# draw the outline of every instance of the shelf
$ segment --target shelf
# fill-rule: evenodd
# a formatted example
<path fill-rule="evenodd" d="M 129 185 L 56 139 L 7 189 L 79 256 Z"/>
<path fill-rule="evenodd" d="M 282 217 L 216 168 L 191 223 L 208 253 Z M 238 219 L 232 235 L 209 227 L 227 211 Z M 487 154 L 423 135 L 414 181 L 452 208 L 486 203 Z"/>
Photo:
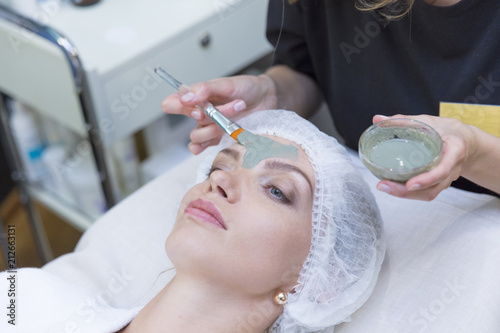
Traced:
<path fill-rule="evenodd" d="M 39 188 L 31 184 L 28 189 L 30 195 L 51 210 L 78 230 L 83 232 L 91 226 L 96 219 L 89 216 L 85 214 L 80 212 L 76 207 L 73 207 L 55 196 L 44 189 Z"/>

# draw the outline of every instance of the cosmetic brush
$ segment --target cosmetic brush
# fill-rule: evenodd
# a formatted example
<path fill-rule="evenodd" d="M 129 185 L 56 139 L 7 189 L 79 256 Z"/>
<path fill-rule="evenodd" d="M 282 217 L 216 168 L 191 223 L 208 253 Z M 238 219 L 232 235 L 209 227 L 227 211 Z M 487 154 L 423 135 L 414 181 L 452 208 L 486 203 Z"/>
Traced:
<path fill-rule="evenodd" d="M 205 114 L 219 126 L 229 135 L 235 140 L 244 145 L 246 143 L 248 144 L 244 138 L 248 136 L 239 136 L 245 131 L 239 125 L 232 121 L 219 111 L 215 108 L 213 104 L 207 101 L 205 101 L 196 105 L 196 108 Z M 164 70 L 159 66 L 155 67 L 155 72 L 164 80 L 175 89 L 176 89 L 179 94 L 183 95 L 189 92 L 190 88 L 176 79 L 171 75 Z"/>

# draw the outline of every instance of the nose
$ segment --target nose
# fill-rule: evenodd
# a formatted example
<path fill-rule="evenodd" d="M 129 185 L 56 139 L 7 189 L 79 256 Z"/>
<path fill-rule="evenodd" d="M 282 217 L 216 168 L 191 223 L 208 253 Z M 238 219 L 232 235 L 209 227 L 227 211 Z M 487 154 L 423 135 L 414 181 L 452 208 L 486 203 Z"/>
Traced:
<path fill-rule="evenodd" d="M 228 171 L 218 170 L 211 173 L 209 180 L 210 180 L 210 191 L 226 199 L 230 202 L 233 203 L 237 201 L 239 197 L 240 191 L 240 183 L 237 176 L 234 171 Z"/>

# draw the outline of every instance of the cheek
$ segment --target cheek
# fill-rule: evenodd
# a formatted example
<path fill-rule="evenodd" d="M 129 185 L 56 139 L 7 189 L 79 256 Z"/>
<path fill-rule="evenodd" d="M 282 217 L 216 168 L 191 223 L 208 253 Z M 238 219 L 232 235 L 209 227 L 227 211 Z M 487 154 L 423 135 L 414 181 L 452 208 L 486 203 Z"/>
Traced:
<path fill-rule="evenodd" d="M 173 263 L 184 260 L 183 258 L 188 257 L 195 254 L 195 250 L 201 246 L 198 243 L 197 239 L 207 237 L 203 235 L 198 234 L 203 232 L 203 228 L 197 228 L 192 221 L 188 220 L 184 212 L 185 209 L 192 200 L 199 197 L 202 187 L 203 182 L 193 187 L 185 194 L 180 203 L 171 232 L 169 234 L 165 242 L 165 250 L 169 258 Z"/>
<path fill-rule="evenodd" d="M 287 279 L 286 283 L 291 282 L 295 283 L 299 273 L 310 250 L 311 244 L 312 231 L 310 217 L 300 216 L 294 215 L 284 222 L 281 228 L 275 232 L 270 247 L 273 247 L 278 258 L 276 258 L 276 262 L 280 263 L 283 276 Z M 295 281 L 290 281 L 292 279 Z"/>
<path fill-rule="evenodd" d="M 256 281 L 261 279 L 282 285 L 295 284 L 303 264 L 310 250 L 311 238 L 311 228 L 310 223 L 306 217 L 303 221 L 297 221 L 297 215 L 270 220 L 262 218 L 250 228 L 245 228 L 244 233 L 235 239 L 234 248 L 240 249 L 234 258 L 247 258 L 239 263 L 241 270 L 248 272 L 245 274 L 258 275 L 253 277 Z"/>

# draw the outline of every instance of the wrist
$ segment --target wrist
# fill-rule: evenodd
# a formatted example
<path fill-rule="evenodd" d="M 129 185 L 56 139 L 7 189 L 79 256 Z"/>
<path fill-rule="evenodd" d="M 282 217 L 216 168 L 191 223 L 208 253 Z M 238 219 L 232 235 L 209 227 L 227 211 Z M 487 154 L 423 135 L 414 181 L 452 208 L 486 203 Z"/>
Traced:
<path fill-rule="evenodd" d="M 475 162 L 482 157 L 480 157 L 483 153 L 483 147 L 481 147 L 481 131 L 477 127 L 470 125 L 466 124 L 465 127 L 466 133 L 465 138 L 467 150 L 466 158 L 465 159 L 462 170 L 462 174 L 466 174 L 473 171 Z"/>
<path fill-rule="evenodd" d="M 263 96 L 263 101 L 266 101 L 266 106 L 267 104 L 268 109 L 279 109 L 277 84 L 270 74 L 265 73 L 258 76 L 259 81 L 261 89 L 261 96 Z"/>

